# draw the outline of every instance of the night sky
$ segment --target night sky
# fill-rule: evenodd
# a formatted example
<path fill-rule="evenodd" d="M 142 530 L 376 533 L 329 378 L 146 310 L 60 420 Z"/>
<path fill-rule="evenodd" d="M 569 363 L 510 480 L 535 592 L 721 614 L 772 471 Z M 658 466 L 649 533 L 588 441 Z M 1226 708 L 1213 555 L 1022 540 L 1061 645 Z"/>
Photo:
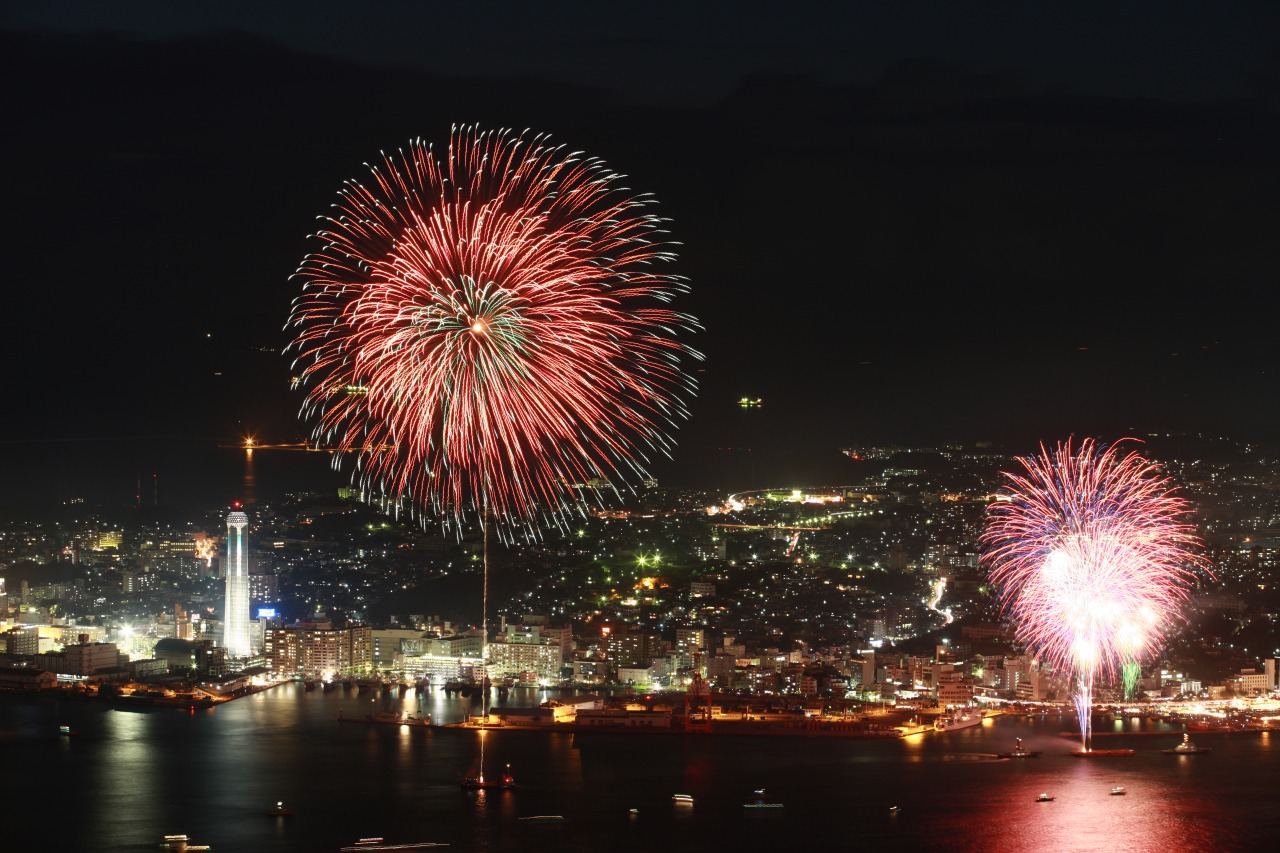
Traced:
<path fill-rule="evenodd" d="M 364 178 L 363 164 L 415 137 L 443 141 L 455 122 L 533 130 L 600 157 L 661 202 L 693 291 L 682 303 L 707 329 L 690 342 L 707 356 L 691 421 L 679 431 L 676 464 L 654 466 L 666 481 L 723 486 L 837 482 L 848 472 L 839 448 L 855 444 L 995 440 L 1019 451 L 1075 433 L 1109 439 L 1161 430 L 1214 429 L 1270 443 L 1280 439 L 1273 289 L 1280 258 L 1280 7 L 1265 3 L 1074 3 L 1054 11 L 1027 4 L 890 4 L 310 3 L 13 3 L 0 12 L 5 223 L 4 400 L 0 445 L 10 491 L 28 489 L 20 465 L 52 445 L 152 435 L 225 442 L 250 431 L 270 441 L 301 438 L 282 329 L 298 287 L 288 279 L 312 244 L 305 239 L 346 178 Z M 764 398 L 764 409 L 744 413 L 734 403 L 743 394 Z"/>

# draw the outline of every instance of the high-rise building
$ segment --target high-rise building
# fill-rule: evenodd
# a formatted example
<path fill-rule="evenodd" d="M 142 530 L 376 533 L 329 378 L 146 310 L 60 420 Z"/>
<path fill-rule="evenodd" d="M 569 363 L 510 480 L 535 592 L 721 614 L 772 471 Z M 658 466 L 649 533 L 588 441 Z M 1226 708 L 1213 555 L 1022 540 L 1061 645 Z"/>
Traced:
<path fill-rule="evenodd" d="M 248 522 L 247 514 L 241 511 L 234 511 L 227 516 L 226 585 L 223 644 L 230 658 L 246 658 L 251 655 L 248 556 L 246 533 Z"/>

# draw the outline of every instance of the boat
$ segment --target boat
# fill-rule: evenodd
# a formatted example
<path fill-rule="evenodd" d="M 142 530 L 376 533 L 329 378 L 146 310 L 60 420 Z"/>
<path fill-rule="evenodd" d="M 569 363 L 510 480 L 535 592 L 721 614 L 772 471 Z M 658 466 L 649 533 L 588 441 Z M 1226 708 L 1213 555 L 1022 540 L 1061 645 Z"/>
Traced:
<path fill-rule="evenodd" d="M 1083 758 L 1105 757 L 1128 756 L 1132 756 L 1137 754 L 1135 750 L 1131 749 L 1090 749 L 1088 750 L 1078 750 L 1071 753 L 1074 757 Z"/>
<path fill-rule="evenodd" d="M 60 736 L 75 736 L 79 734 L 79 731 L 72 728 L 66 725 L 62 725 L 58 727 Z"/>
<path fill-rule="evenodd" d="M 284 807 L 282 801 L 278 801 L 274 809 L 270 810 L 266 813 L 269 816 L 291 816 L 292 812 L 288 808 Z"/>
<path fill-rule="evenodd" d="M 1184 733 L 1182 741 L 1174 747 L 1162 750 L 1163 754 L 1201 754 L 1211 752 L 1213 748 L 1197 746 L 1193 743 L 1188 734 Z"/>
<path fill-rule="evenodd" d="M 518 818 L 519 820 L 529 822 L 561 822 L 566 819 L 560 815 L 536 815 L 534 816 L 527 816 Z"/>
<path fill-rule="evenodd" d="M 1036 798 L 1035 802 L 1051 802 L 1055 800 L 1055 797 L 1051 796 L 1046 793 L 1040 793 Z"/>
<path fill-rule="evenodd" d="M 389 710 L 367 714 L 364 721 L 370 723 L 387 724 L 409 726 L 430 726 L 430 720 L 409 714 Z M 340 716 L 340 720 L 345 721 L 345 718 Z"/>
<path fill-rule="evenodd" d="M 486 779 L 482 773 L 464 777 L 460 786 L 465 790 L 501 789 L 506 790 L 514 789 L 516 785 L 510 771 L 509 763 L 499 779 Z"/>
<path fill-rule="evenodd" d="M 339 848 L 342 853 L 353 853 L 353 851 L 391 851 L 423 849 L 437 847 L 447 847 L 448 843 L 425 842 L 388 843 L 381 837 L 366 837 L 358 840 L 355 844 Z"/>
<path fill-rule="evenodd" d="M 639 813 L 639 809 L 637 808 L 632 808 L 628 811 L 630 815 L 638 815 Z"/>
<path fill-rule="evenodd" d="M 695 802 L 693 796 L 688 794 L 679 793 L 672 795 L 672 801 L 677 804 L 686 804 L 691 805 Z"/>
<path fill-rule="evenodd" d="M 165 850 L 178 851 L 182 853 L 186 851 L 209 851 L 213 849 L 209 846 L 192 844 L 188 835 L 184 834 L 173 834 L 169 835 L 164 835 L 160 844 L 160 849 Z"/>
<path fill-rule="evenodd" d="M 1023 758 L 1033 758 L 1038 757 L 1043 753 L 1039 751 L 1031 751 L 1027 750 L 1023 747 L 1021 738 L 1017 738 L 1015 747 L 1012 751 L 1005 753 L 997 753 L 997 757 L 1004 758 L 1014 759 Z"/>
<path fill-rule="evenodd" d="M 1127 792 L 1126 788 L 1121 786 L 1117 786 L 1110 789 L 1110 795 L 1114 796 L 1125 795 Z"/>
<path fill-rule="evenodd" d="M 895 815 L 899 814 L 901 810 L 901 806 L 894 805 L 889 808 L 890 815 Z"/>
<path fill-rule="evenodd" d="M 957 708 L 945 712 L 934 721 L 934 731 L 946 732 L 978 725 L 982 723 L 985 715 L 981 708 Z"/>
<path fill-rule="evenodd" d="M 748 800 L 744 802 L 743 807 L 749 809 L 779 809 L 784 808 L 784 804 L 773 800 L 767 797 L 765 789 L 756 789 Z"/>

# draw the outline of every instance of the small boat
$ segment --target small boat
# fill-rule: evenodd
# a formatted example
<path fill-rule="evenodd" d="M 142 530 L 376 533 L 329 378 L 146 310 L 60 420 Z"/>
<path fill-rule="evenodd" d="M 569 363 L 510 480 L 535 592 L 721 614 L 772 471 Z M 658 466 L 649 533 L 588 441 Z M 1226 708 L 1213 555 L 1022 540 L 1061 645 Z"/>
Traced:
<path fill-rule="evenodd" d="M 1040 793 L 1036 798 L 1035 802 L 1051 802 L 1056 799 L 1052 796 L 1051 796 L 1046 793 Z"/>
<path fill-rule="evenodd" d="M 895 815 L 899 814 L 901 810 L 901 806 L 894 805 L 889 808 L 889 812 L 891 815 Z"/>
<path fill-rule="evenodd" d="M 679 793 L 672 796 L 672 801 L 677 804 L 687 804 L 691 805 L 695 802 L 693 796 L 688 794 Z"/>
<path fill-rule="evenodd" d="M 529 822 L 561 822 L 566 819 L 560 815 L 536 815 L 534 816 L 530 816 L 520 817 L 519 820 Z"/>
<path fill-rule="evenodd" d="M 1017 738 L 1015 748 L 1011 751 L 1007 753 L 997 753 L 997 757 L 1004 758 L 1014 759 L 1023 758 L 1032 758 L 1039 757 L 1042 753 L 1039 751 L 1030 751 L 1023 748 L 1022 738 Z"/>
<path fill-rule="evenodd" d="M 66 725 L 62 725 L 58 727 L 60 736 L 75 736 L 79 734 L 79 731 L 72 728 Z"/>
<path fill-rule="evenodd" d="M 516 785 L 510 771 L 510 765 L 508 764 L 502 776 L 497 779 L 486 779 L 482 772 L 471 776 L 464 777 L 461 783 L 461 787 L 466 790 L 503 789 L 507 790 L 514 789 Z"/>
<path fill-rule="evenodd" d="M 339 848 L 342 853 L 354 853 L 354 851 L 391 851 L 425 849 L 435 847 L 448 847 L 447 843 L 425 842 L 388 843 L 381 837 L 366 837 L 358 840 L 355 844 Z"/>
<path fill-rule="evenodd" d="M 765 789 L 758 789 L 753 792 L 753 796 L 743 803 L 743 808 L 754 809 L 779 809 L 784 807 L 783 803 L 777 802 L 767 797 Z"/>
<path fill-rule="evenodd" d="M 1110 791 L 1110 795 L 1114 796 L 1125 795 L 1127 792 L 1126 788 L 1121 786 L 1115 786 Z"/>
<path fill-rule="evenodd" d="M 183 834 L 164 835 L 160 844 L 160 849 L 165 850 L 177 851 L 179 853 L 184 853 L 198 851 L 209 851 L 213 849 L 209 846 L 192 844 L 188 835 Z"/>
<path fill-rule="evenodd" d="M 1193 743 L 1188 734 L 1184 733 L 1182 741 L 1176 746 L 1172 748 L 1161 750 L 1165 754 L 1201 754 L 1211 752 L 1213 748 L 1197 746 Z"/>
<path fill-rule="evenodd" d="M 639 809 L 637 808 L 632 808 L 628 811 L 630 815 L 638 815 L 639 813 Z"/>
<path fill-rule="evenodd" d="M 283 806 L 283 801 L 278 801 L 274 809 L 270 810 L 266 813 L 269 816 L 273 816 L 277 817 L 284 816 L 292 816 L 292 811 Z"/>

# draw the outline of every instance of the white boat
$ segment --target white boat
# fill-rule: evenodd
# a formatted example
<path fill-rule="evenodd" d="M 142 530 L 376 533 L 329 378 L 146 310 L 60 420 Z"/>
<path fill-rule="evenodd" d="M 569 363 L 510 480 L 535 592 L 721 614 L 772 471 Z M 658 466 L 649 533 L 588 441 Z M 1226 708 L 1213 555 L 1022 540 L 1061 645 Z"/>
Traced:
<path fill-rule="evenodd" d="M 1042 793 L 1036 797 L 1036 802 L 1052 802 L 1055 798 L 1051 796 L 1046 793 Z"/>
<path fill-rule="evenodd" d="M 353 845 L 341 847 L 342 853 L 355 853 L 365 851 L 390 851 L 413 850 L 449 846 L 445 843 L 425 842 L 389 843 L 380 837 L 369 837 L 360 839 Z"/>
<path fill-rule="evenodd" d="M 694 802 L 693 796 L 688 794 L 674 794 L 672 797 L 672 801 L 677 804 L 688 804 L 692 805 Z"/>
<path fill-rule="evenodd" d="M 752 797 L 745 802 L 743 807 L 750 809 L 776 809 L 783 808 L 785 804 L 775 801 L 767 796 L 765 789 L 758 789 L 753 792 Z"/>
<path fill-rule="evenodd" d="M 1166 754 L 1199 754 L 1211 752 L 1213 748 L 1196 746 L 1190 739 L 1189 734 L 1184 733 L 1182 741 L 1176 746 L 1172 748 L 1161 750 Z"/>
<path fill-rule="evenodd" d="M 1118 786 L 1114 787 L 1110 790 L 1110 795 L 1114 796 L 1125 795 L 1127 792 L 1126 787 Z"/>
<path fill-rule="evenodd" d="M 934 721 L 934 731 L 945 732 L 965 728 L 981 724 L 985 716 L 983 710 L 979 708 L 958 708 L 947 711 Z"/>

